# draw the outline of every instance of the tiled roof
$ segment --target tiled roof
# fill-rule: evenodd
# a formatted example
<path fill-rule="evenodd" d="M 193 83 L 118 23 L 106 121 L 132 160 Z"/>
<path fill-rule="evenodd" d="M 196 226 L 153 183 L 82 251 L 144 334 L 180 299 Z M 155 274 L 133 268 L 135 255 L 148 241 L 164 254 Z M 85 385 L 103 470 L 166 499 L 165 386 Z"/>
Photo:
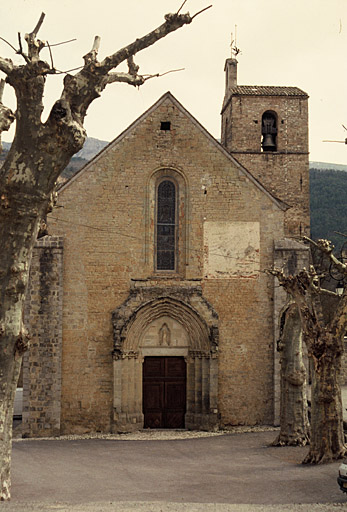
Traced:
<path fill-rule="evenodd" d="M 282 96 L 307 96 L 307 93 L 296 87 L 274 86 L 235 86 L 230 89 L 230 95 L 240 95 L 263 96 L 275 96 L 273 95 Z"/>

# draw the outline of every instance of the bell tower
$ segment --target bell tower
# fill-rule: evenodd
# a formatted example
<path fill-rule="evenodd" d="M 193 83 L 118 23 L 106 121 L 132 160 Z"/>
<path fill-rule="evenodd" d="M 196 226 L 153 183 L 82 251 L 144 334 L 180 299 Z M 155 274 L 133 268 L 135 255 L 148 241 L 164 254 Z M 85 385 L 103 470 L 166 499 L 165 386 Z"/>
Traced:
<path fill-rule="evenodd" d="M 226 87 L 222 110 L 222 128 L 221 141 L 223 146 L 275 196 L 289 205 L 285 219 L 286 236 L 310 235 L 309 202 L 309 163 L 308 140 L 308 94 L 296 87 L 268 86 L 243 86 L 237 84 L 237 60 L 232 57 L 225 61 Z"/>

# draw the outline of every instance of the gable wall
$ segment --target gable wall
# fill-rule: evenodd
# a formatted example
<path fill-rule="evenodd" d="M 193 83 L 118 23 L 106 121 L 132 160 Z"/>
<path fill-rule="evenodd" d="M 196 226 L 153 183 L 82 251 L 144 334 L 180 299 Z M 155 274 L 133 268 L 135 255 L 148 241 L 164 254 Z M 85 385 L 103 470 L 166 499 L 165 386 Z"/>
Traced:
<path fill-rule="evenodd" d="M 257 272 L 248 278 L 232 276 L 232 270 L 222 278 L 205 277 L 204 260 L 204 222 L 226 223 L 237 222 L 259 223 L 260 237 L 260 253 L 259 270 L 271 266 L 273 255 L 273 240 L 283 236 L 283 213 L 274 202 L 245 177 L 215 145 L 179 110 L 167 99 L 115 145 L 111 146 L 60 192 L 58 204 L 49 221 L 50 231 L 64 236 L 64 286 L 62 380 L 62 432 L 80 432 L 90 430 L 111 430 L 113 390 L 112 357 L 113 344 L 111 312 L 123 302 L 129 294 L 131 279 L 142 279 L 145 286 L 157 282 L 162 286 L 172 287 L 178 280 L 201 280 L 204 296 L 213 305 L 219 316 L 220 337 L 219 366 L 219 404 L 222 424 L 271 423 L 273 415 L 273 321 L 272 316 L 273 278 Z M 178 171 L 185 189 L 185 203 L 179 213 L 181 226 L 185 223 L 185 247 L 181 247 L 179 274 L 161 275 L 153 273 L 153 201 L 150 189 L 154 172 L 164 168 Z M 172 130 L 160 131 L 160 122 L 171 120 Z M 233 259 L 233 244 L 219 247 Z"/>

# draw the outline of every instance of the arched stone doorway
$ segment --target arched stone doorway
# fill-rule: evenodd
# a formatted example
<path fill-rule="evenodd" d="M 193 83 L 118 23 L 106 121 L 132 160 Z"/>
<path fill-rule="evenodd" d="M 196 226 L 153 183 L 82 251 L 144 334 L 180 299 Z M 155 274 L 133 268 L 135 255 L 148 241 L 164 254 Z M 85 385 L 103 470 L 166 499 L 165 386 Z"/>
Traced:
<path fill-rule="evenodd" d="M 185 301 L 179 300 L 183 290 L 174 290 L 168 295 L 162 296 L 163 290 L 148 288 L 134 291 L 126 302 L 113 313 L 114 339 L 114 431 L 130 431 L 140 429 L 144 427 L 143 402 L 143 365 L 146 358 L 184 358 L 186 365 L 186 399 L 184 421 L 184 427 L 190 429 L 213 429 L 218 421 L 217 393 L 218 389 L 218 318 L 212 307 L 202 298 L 201 291 L 196 288 L 185 290 Z"/>

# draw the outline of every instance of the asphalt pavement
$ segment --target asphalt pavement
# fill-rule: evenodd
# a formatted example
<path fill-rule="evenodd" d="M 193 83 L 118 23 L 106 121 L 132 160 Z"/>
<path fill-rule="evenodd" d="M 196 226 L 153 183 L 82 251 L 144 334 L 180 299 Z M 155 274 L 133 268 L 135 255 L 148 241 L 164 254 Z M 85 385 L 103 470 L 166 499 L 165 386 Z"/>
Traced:
<path fill-rule="evenodd" d="M 68 440 L 18 440 L 13 442 L 12 476 L 12 501 L 0 505 L 1 510 L 10 510 L 18 512 L 56 510 L 60 511 L 93 512 L 108 510 L 123 511 L 201 511 L 296 510 L 306 510 L 315 511 L 319 503 L 319 510 L 347 509 L 347 496 L 340 491 L 336 481 L 339 462 L 317 466 L 308 466 L 300 464 L 308 448 L 269 446 L 276 432 L 258 432 L 173 440 L 141 440 L 137 441 L 102 439 Z M 294 504 L 298 507 L 286 508 Z"/>

